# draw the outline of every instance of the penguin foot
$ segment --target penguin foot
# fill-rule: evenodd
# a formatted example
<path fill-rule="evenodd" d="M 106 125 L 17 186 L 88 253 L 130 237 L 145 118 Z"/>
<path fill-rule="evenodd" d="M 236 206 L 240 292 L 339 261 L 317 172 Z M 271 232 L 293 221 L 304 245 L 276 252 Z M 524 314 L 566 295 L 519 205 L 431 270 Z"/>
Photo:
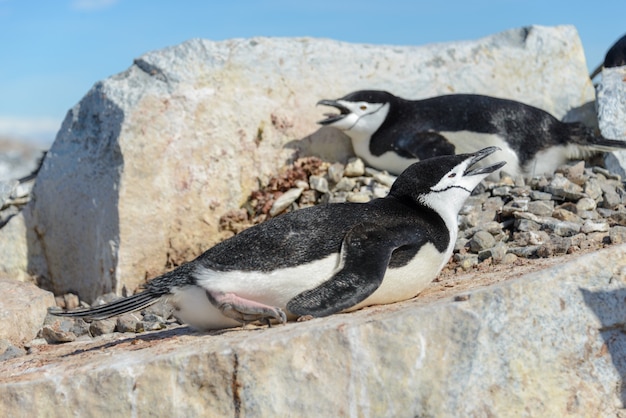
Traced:
<path fill-rule="evenodd" d="M 272 319 L 276 320 L 281 324 L 287 321 L 286 315 L 282 309 L 274 307 L 250 300 L 242 298 L 232 293 L 215 293 L 206 291 L 207 297 L 214 306 L 219 309 L 224 316 L 231 318 L 245 324 L 257 321 L 265 322 L 269 327 Z"/>

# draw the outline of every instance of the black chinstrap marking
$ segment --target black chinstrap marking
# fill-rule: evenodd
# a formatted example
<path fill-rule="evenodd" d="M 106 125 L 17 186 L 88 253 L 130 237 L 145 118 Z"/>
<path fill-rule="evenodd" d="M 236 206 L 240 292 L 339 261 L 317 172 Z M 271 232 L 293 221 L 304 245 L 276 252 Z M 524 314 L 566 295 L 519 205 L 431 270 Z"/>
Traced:
<path fill-rule="evenodd" d="M 472 191 L 467 189 L 464 187 L 457 185 L 452 185 L 440 190 L 433 190 L 431 189 L 432 192 L 441 193 L 439 192 L 444 192 L 451 189 L 456 188 L 462 189 L 463 190 L 471 194 Z"/>

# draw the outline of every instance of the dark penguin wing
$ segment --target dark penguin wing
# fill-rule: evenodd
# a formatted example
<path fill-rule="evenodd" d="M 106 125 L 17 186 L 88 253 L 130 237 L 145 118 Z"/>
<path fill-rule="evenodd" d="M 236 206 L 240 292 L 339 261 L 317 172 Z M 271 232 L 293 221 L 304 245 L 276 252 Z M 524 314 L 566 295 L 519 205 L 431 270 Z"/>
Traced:
<path fill-rule="evenodd" d="M 341 252 L 341 262 L 338 270 L 329 280 L 314 288 L 301 293 L 288 302 L 287 309 L 292 313 L 299 316 L 308 315 L 319 317 L 330 315 L 351 307 L 361 302 L 377 290 L 381 284 L 394 250 L 403 246 L 417 245 L 422 241 L 423 235 L 413 228 L 408 228 L 403 231 L 397 229 L 391 230 L 378 224 L 368 222 L 356 225 L 346 235 L 343 242 Z"/>
<path fill-rule="evenodd" d="M 453 155 L 455 152 L 455 145 L 450 142 L 442 135 L 437 132 L 431 131 L 417 132 L 412 135 L 402 135 L 397 137 L 392 146 L 398 155 L 407 158 L 415 158 L 419 160 L 423 160 L 444 155 Z"/>

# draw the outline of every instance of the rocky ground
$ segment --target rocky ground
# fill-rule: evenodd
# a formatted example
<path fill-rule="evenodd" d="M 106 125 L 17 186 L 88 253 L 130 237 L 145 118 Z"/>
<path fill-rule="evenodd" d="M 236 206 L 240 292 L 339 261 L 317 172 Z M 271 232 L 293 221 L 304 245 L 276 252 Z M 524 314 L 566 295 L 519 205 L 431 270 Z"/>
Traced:
<path fill-rule="evenodd" d="M 528 270 L 553 263 L 537 263 L 536 260 L 555 260 L 555 257 L 585 252 L 613 244 L 626 242 L 626 194 L 620 177 L 593 163 L 579 161 L 563 166 L 551 177 L 536 177 L 528 180 L 502 175 L 498 182 L 485 182 L 470 197 L 460 215 L 460 231 L 453 257 L 436 282 L 440 284 L 423 293 L 437 293 L 432 289 L 463 286 L 463 276 L 471 273 L 474 281 L 507 268 L 526 266 Z M 360 159 L 352 159 L 346 164 L 324 162 L 316 157 L 298 159 L 251 194 L 243 206 L 224 215 L 220 220 L 221 230 L 234 234 L 274 216 L 315 204 L 331 202 L 363 202 L 386 195 L 395 177 L 366 167 Z M 13 357 L 40 350 L 42 346 L 79 340 L 86 340 L 115 333 L 136 333 L 171 328 L 179 326 L 168 305 L 157 304 L 143 311 L 105 320 L 88 323 L 80 319 L 70 319 L 48 316 L 39 334 L 24 350 L 14 349 L 5 351 L 5 356 Z M 56 297 L 57 306 L 68 309 L 87 305 L 72 294 Z M 102 303 L 112 300 L 115 295 L 106 295 L 95 302 Z"/>

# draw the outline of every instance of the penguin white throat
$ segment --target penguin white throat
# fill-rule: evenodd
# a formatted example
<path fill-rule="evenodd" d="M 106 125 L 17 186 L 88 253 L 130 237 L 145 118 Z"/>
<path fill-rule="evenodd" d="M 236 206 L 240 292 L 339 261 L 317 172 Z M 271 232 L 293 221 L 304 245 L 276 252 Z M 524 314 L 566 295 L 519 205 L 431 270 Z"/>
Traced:
<path fill-rule="evenodd" d="M 430 187 L 430 191 L 422 194 L 418 197 L 418 201 L 425 206 L 430 208 L 436 212 L 441 216 L 449 230 L 456 232 L 458 229 L 458 214 L 467 199 L 478 184 L 492 173 L 505 165 L 505 161 L 484 167 L 472 168 L 477 162 L 486 158 L 500 148 L 494 147 L 490 147 L 473 154 L 469 154 L 468 157 L 449 171 L 434 185 Z"/>

